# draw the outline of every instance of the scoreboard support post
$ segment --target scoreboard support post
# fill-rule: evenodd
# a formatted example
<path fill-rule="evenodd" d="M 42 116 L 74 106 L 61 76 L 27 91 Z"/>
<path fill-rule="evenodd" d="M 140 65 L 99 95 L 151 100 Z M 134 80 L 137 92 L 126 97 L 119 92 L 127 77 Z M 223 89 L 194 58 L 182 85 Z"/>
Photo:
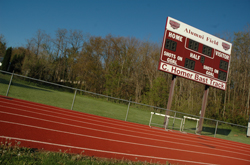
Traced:
<path fill-rule="evenodd" d="M 209 91 L 209 86 L 207 85 L 205 85 L 205 88 L 203 96 L 202 105 L 201 111 L 200 118 L 198 125 L 198 128 L 196 133 L 199 134 L 201 134 L 202 130 L 203 124 L 205 113 L 206 108 L 207 104 L 208 95 Z"/>
<path fill-rule="evenodd" d="M 171 109 L 173 94 L 174 94 L 174 90 L 176 79 L 177 76 L 173 74 L 172 79 L 170 90 L 168 100 L 167 108 L 166 115 L 169 115 L 170 110 L 169 112 L 170 108 Z M 164 122 L 164 127 L 167 128 L 168 124 L 168 119 L 169 118 L 165 117 Z"/>

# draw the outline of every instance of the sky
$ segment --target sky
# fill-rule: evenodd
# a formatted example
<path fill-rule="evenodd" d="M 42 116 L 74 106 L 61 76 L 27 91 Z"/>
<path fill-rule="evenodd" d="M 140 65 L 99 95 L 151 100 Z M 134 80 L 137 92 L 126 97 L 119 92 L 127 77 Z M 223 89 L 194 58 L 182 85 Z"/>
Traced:
<path fill-rule="evenodd" d="M 133 37 L 142 40 L 146 40 L 152 42 L 162 43 L 165 28 L 166 18 L 169 16 L 213 35 L 227 33 L 232 33 L 242 31 L 250 24 L 250 0 L 0 0 L 0 35 L 3 35 L 8 47 L 14 47 L 25 46 L 28 39 L 34 37 L 37 31 L 41 30 L 53 37 L 57 29 L 80 30 L 85 34 L 104 37 L 109 34 L 114 36 Z"/>

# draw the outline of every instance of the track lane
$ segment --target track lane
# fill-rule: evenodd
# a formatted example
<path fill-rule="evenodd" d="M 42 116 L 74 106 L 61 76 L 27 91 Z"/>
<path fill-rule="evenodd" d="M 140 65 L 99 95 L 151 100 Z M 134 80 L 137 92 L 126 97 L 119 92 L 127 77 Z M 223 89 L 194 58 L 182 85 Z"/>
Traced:
<path fill-rule="evenodd" d="M 58 115 L 58 113 L 63 113 L 68 116 L 72 117 L 76 117 L 76 119 L 81 120 L 81 118 L 86 118 L 84 119 L 89 120 L 93 119 L 100 123 L 100 121 L 105 123 L 105 125 L 108 124 L 115 125 L 113 124 L 118 124 L 122 127 L 123 125 L 125 129 L 127 126 L 131 126 L 130 130 L 141 131 L 145 131 L 153 132 L 153 130 L 144 129 L 147 127 L 143 125 L 128 122 L 124 123 L 124 121 L 98 116 L 79 112 L 50 106 L 37 103 L 30 102 L 17 99 L 11 99 L 12 103 L 10 103 L 15 105 L 15 106 L 24 104 L 23 107 L 31 106 L 35 111 L 40 110 L 46 113 L 50 113 L 48 112 L 54 113 Z M 237 144 L 237 148 L 240 148 L 244 150 L 248 145 L 247 144 L 239 143 L 211 137 L 205 136 L 198 136 L 194 134 L 189 134 L 189 137 L 184 134 L 176 134 L 176 132 L 171 135 L 175 138 L 178 138 L 178 140 L 182 140 L 183 137 L 185 137 L 185 142 L 189 139 L 192 141 L 203 141 L 207 141 L 219 144 L 223 143 L 224 145 L 229 147 L 231 148 L 236 146 Z M 0 96 L 0 100 L 5 98 Z M 19 104 L 15 104 L 15 102 L 17 103 Z M 156 132 L 159 133 L 159 131 Z"/>
<path fill-rule="evenodd" d="M 226 156 L 216 155 L 210 155 L 202 154 L 198 152 L 194 152 L 192 151 L 188 152 L 184 150 L 172 149 L 157 146 L 141 144 L 137 143 L 133 143 L 125 141 L 116 140 L 90 136 L 71 132 L 61 131 L 39 127 L 21 124 L 13 123 L 12 122 L 4 123 L 2 121 L 1 125 L 9 130 L 11 132 L 5 132 L 4 136 L 12 136 L 24 139 L 28 139 L 31 136 L 33 140 L 40 141 L 44 141 L 50 143 L 56 143 L 60 142 L 61 145 L 65 145 L 83 147 L 90 148 L 98 150 L 104 150 L 110 152 L 124 153 L 129 154 L 148 155 L 152 157 L 163 157 L 167 155 L 173 159 L 177 159 L 181 156 L 183 160 L 192 161 L 193 157 L 197 156 L 196 161 L 200 162 L 213 163 L 240 163 L 240 162 L 245 163 L 247 162 L 250 163 L 249 161 L 243 159 L 230 157 Z M 0 127 L 0 131 L 4 131 L 1 129 Z M 23 132 L 27 132 L 24 135 Z M 86 152 L 85 154 L 90 155 Z M 210 159 L 208 160 L 208 156 Z"/>
<path fill-rule="evenodd" d="M 107 138 L 111 137 L 111 135 L 114 140 L 121 140 L 133 143 L 142 143 L 155 146 L 172 148 L 173 150 L 178 149 L 182 150 L 186 150 L 186 152 L 189 152 L 191 147 L 192 147 L 192 151 L 201 152 L 199 151 L 205 150 L 207 150 L 203 153 L 209 155 L 213 155 L 217 154 L 222 156 L 224 155 L 234 157 L 241 157 L 245 159 L 249 158 L 249 154 L 246 154 L 238 152 L 234 152 L 226 150 L 222 150 L 213 148 L 212 149 L 210 144 L 210 146 L 205 146 L 203 147 L 195 145 L 186 145 L 183 143 L 172 143 L 169 141 L 161 141 L 155 138 L 149 138 L 143 137 L 139 135 L 138 136 L 134 135 L 130 135 L 123 133 L 118 133 L 109 129 L 105 131 L 101 126 L 99 126 L 95 128 L 84 125 L 78 125 L 82 123 L 75 122 L 77 123 L 66 123 L 62 121 L 61 122 L 57 121 L 55 121 L 55 118 L 51 118 L 50 120 L 38 118 L 38 115 L 37 117 L 33 117 L 22 115 L 18 115 L 14 113 L 6 113 L 0 112 L 2 114 L 0 118 L 2 121 L 7 119 L 7 121 L 16 122 L 24 124 L 32 125 L 47 128 L 51 128 L 57 130 L 70 130 L 75 132 L 76 133 L 82 133 L 87 134 L 91 136 L 97 137 L 101 134 L 102 138 Z M 226 154 L 221 154 L 223 152 Z"/>
<path fill-rule="evenodd" d="M 80 153 L 80 152 L 85 154 L 86 151 L 88 151 L 89 155 L 100 157 L 110 158 L 123 160 L 140 161 L 145 161 L 153 163 L 160 163 L 165 162 L 164 165 L 167 161 L 168 163 L 170 162 L 176 164 L 180 164 L 191 165 L 195 164 L 204 165 L 214 165 L 216 164 L 207 163 L 203 162 L 191 161 L 179 159 L 175 159 L 167 157 L 156 157 L 144 155 L 132 154 L 121 153 L 110 151 L 91 149 L 93 148 L 83 148 L 75 146 L 70 146 L 53 143 L 49 143 L 45 142 L 32 140 L 28 139 L 23 139 L 14 137 L 0 136 L 0 140 L 11 139 L 10 141 L 14 142 L 15 141 L 22 141 L 23 146 L 28 146 L 32 148 L 34 148 L 40 145 L 41 147 L 50 151 L 58 151 L 54 149 L 57 148 L 63 148 L 59 150 L 62 151 L 69 151 L 69 153 Z"/>
<path fill-rule="evenodd" d="M 166 141 L 165 139 L 159 140 L 160 142 L 156 142 L 152 140 L 157 140 L 156 136 L 155 133 L 159 133 L 156 135 L 160 135 L 161 138 L 166 137 L 166 135 L 170 136 L 179 136 L 178 134 L 171 132 L 162 131 L 150 129 L 149 128 L 148 126 L 144 126 L 137 124 L 106 118 L 87 114 L 71 111 L 53 107 L 45 106 L 44 110 L 39 104 L 39 106 L 35 106 L 32 108 L 28 107 L 27 106 L 27 105 L 31 106 L 35 103 L 30 103 L 28 102 L 27 104 L 21 105 L 20 104 L 18 108 L 15 109 L 22 109 L 20 110 L 13 110 L 13 108 L 14 107 L 8 107 L 7 109 L 8 113 L 10 111 L 16 113 L 20 115 L 23 113 L 27 113 L 25 115 L 30 116 L 28 117 L 33 117 L 34 113 L 48 113 L 46 117 L 44 115 L 40 114 L 35 114 L 39 116 L 36 116 L 37 118 L 42 116 L 45 118 L 49 118 L 50 115 L 50 120 L 53 121 L 58 120 L 58 116 L 55 117 L 55 113 L 57 116 L 60 111 L 62 115 L 61 118 L 69 117 L 70 114 L 70 120 L 62 119 L 61 119 L 64 124 L 66 123 L 68 124 L 72 122 L 72 120 L 76 120 L 75 124 L 88 125 L 86 126 L 95 130 L 88 131 L 91 129 L 85 129 L 84 132 L 90 136 L 97 137 L 101 130 L 109 131 L 109 133 L 101 133 L 104 136 L 101 138 L 106 138 L 110 137 L 110 133 L 112 129 L 112 131 L 116 131 L 116 135 L 114 136 L 112 133 L 112 140 L 114 140 L 120 139 L 120 141 L 115 141 L 117 142 L 115 143 L 122 143 L 121 141 L 123 141 L 128 140 L 124 148 L 127 146 L 133 147 L 127 144 L 132 141 L 135 140 L 133 145 L 138 145 L 138 141 L 142 141 L 142 139 L 140 139 L 136 136 L 144 136 L 148 134 L 149 134 L 149 136 L 144 138 L 143 143 L 149 145 L 147 146 L 142 146 L 146 148 L 142 150 L 144 151 L 148 147 L 158 148 L 155 150 L 159 151 L 163 150 L 162 152 L 158 153 L 156 151 L 152 153 L 157 153 L 157 155 L 155 156 L 150 155 L 152 159 L 152 157 L 156 157 L 162 153 L 167 153 L 166 152 L 164 146 L 165 144 L 168 148 L 171 145 L 166 142 L 164 143 L 162 142 Z M 37 123 L 43 123 L 40 128 L 44 128 L 51 127 L 53 124 L 54 128 L 53 129 L 57 131 L 60 130 L 60 126 L 54 123 L 52 124 L 51 123 L 48 125 L 40 121 Z M 196 137 L 191 137 L 188 135 L 186 140 L 189 139 L 189 140 L 193 139 L 198 139 L 199 143 L 203 142 L 202 143 L 207 141 L 207 139 L 199 139 Z M 27 121 L 31 122 L 31 123 L 26 123 L 27 124 L 32 124 L 32 123 L 33 122 L 33 127 L 34 126 L 36 125 L 37 121 L 31 121 L 26 119 L 21 119 L 23 120 L 18 122 Z M 128 137 L 124 137 L 124 133 L 128 133 L 132 134 L 131 137 L 127 136 Z M 128 131 L 127 132 L 125 128 L 132 125 L 134 126 L 130 128 L 132 129 Z M 231 160 L 231 161 L 223 160 L 223 163 L 227 162 L 228 163 L 232 163 L 232 162 L 231 158 L 228 159 Z M 51 108 L 58 113 L 52 112 L 54 113 L 48 112 L 49 108 L 51 111 Z M 19 101 L 15 101 L 10 104 L 13 106 L 13 103 L 15 104 L 21 101 L 17 100 Z M 86 121 L 83 123 L 78 119 L 81 118 Z M 3 104 L 1 103 L 2 109 L 0 106 L 1 112 L 5 112 L 1 110 L 3 109 Z M 4 105 L 5 107 L 6 110 L 6 106 L 11 106 L 8 103 Z M 69 128 L 72 130 L 68 130 L 68 131 L 75 130 L 77 129 L 75 128 Z M 67 130 L 68 128 L 62 128 L 65 129 L 60 131 L 67 131 Z M 166 157 L 166 155 L 166 154 L 163 154 L 162 158 Z M 5 103 L 3 99 L 0 99 L 0 103 L 1 101 Z M 10 115 L 9 118 L 13 119 L 13 116 Z M 185 144 L 183 149 L 183 147 L 181 147 L 183 151 L 185 148 Z M 76 119 L 74 115 L 78 114 Z M 249 160 L 249 157 L 244 157 L 248 160 Z M 122 153 L 122 151 L 118 150 L 119 153 Z M 200 156 L 200 159 L 203 160 L 202 156 Z M 119 125 L 119 129 L 115 128 Z M 193 161 L 188 159 L 185 161 Z M 3 117 L 8 119 L 8 116 Z M 101 123 L 103 124 L 104 121 L 104 125 L 102 127 Z M 24 132 L 27 129 L 21 128 L 25 130 L 23 130 Z M 103 143 L 101 142 L 98 144 L 100 145 Z M 120 130 L 123 134 L 119 133 Z M 24 105 L 26 106 L 27 108 L 24 108 Z M 185 137 L 187 135 L 181 135 Z M 42 141 L 36 140 L 42 143 Z M 198 142 L 194 142 L 195 145 Z M 128 156 L 131 153 L 127 153 Z M 171 159 L 168 156 L 169 161 Z M 204 156 L 204 160 L 207 159 Z M 3 130 L 1 131 L 7 131 L 5 130 L 7 129 Z M 78 128 L 76 132 L 80 131 L 78 130 Z M 113 139 L 113 137 L 116 137 L 116 138 Z M 48 142 L 43 142 L 46 143 L 50 143 Z M 184 152 L 182 151 L 177 151 L 180 152 Z M 171 155 L 172 154 L 167 154 L 167 155 Z M 17 118 L 21 118 L 20 116 Z M 89 125 L 87 124 L 89 121 Z M 80 128 L 81 130 L 84 128 Z M 107 145 L 110 146 L 111 144 Z M 243 153 L 241 156 L 244 155 Z M 71 117 L 74 116 L 74 118 Z M 239 147 L 242 148 L 242 146 Z M 178 149 L 178 147 L 175 148 Z M 17 106 L 16 104 L 15 107 Z M 19 113 L 22 112 L 21 114 Z M 28 126 L 23 126 L 26 127 Z M 20 136 L 22 135 L 17 135 Z M 59 144 L 62 145 L 64 144 Z M 178 153 L 177 154 L 179 157 Z M 189 154 L 184 154 L 187 155 Z M 177 158 L 172 158 L 175 159 Z M 180 160 L 179 163 L 181 162 Z"/>
<path fill-rule="evenodd" d="M 178 159 L 178 155 L 174 154 L 173 152 L 169 153 L 168 151 L 164 151 L 165 153 L 162 153 L 163 149 L 156 149 L 152 147 L 144 146 L 135 146 L 135 144 L 127 143 L 126 144 L 119 141 L 116 141 L 102 138 L 102 139 L 90 137 L 88 136 L 82 136 L 78 134 L 75 134 L 67 132 L 56 131 L 51 129 L 47 129 L 31 127 L 22 125 L 16 126 L 15 124 L 9 123 L 5 124 L 1 123 L 4 127 L 12 126 L 8 128 L 8 129 L 13 131 L 18 129 L 20 131 L 15 131 L 15 133 L 5 133 L 4 136 L 8 136 L 12 135 L 16 137 L 24 139 L 29 139 L 27 138 L 32 137 L 32 140 L 38 141 L 42 141 L 50 143 L 58 143 L 62 145 L 76 146 L 81 147 L 89 148 L 97 150 L 104 150 L 108 152 L 125 153 L 130 154 L 145 155 L 149 155 L 152 157 L 156 156 L 161 157 L 162 157 L 166 156 L 166 152 L 167 152 L 168 156 L 174 159 Z M 191 156 L 191 154 L 187 154 L 181 159 L 187 160 L 189 159 L 184 159 Z M 86 152 L 85 153 L 85 154 L 90 155 L 90 153 Z M 26 134 L 25 135 L 21 132 L 26 132 Z M 144 152 L 147 151 L 147 154 Z M 0 131 L 2 131 L 1 128 Z"/>
<path fill-rule="evenodd" d="M 213 142 L 198 138 L 200 136 L 196 136 L 196 137 L 195 141 L 191 141 L 191 143 L 185 145 L 193 146 L 191 147 L 199 146 L 204 148 L 205 149 L 210 148 L 217 149 L 220 151 L 226 152 L 229 151 L 234 151 L 238 153 L 244 153 L 249 154 L 247 148 L 240 148 L 236 147 L 232 148 L 220 146 L 221 144 L 218 146 L 217 144 L 213 144 Z M 120 129 L 122 130 L 112 127 L 106 127 L 111 123 L 105 123 L 105 127 L 102 125 L 98 124 L 98 122 L 101 123 L 103 122 L 99 120 L 91 121 L 92 122 L 96 123 L 95 124 L 82 121 L 79 122 L 83 124 L 84 124 L 91 128 L 102 127 L 103 130 L 108 129 L 109 131 L 113 129 L 115 131 L 113 132 L 118 132 L 126 134 L 131 132 L 131 128 L 127 133 L 127 130 L 125 129 Z M 62 117 L 56 116 L 58 118 L 54 120 L 53 115 L 55 115 L 56 114 L 50 113 L 52 114 L 47 114 L 39 113 L 32 111 L 28 111 L 32 113 L 37 113 L 38 116 L 39 114 L 39 117 L 44 116 L 48 119 L 52 121 L 55 120 L 61 121 L 59 120 L 61 119 L 72 120 L 69 122 L 73 122 L 71 121 L 74 120 L 77 122 L 79 121 L 79 118 L 74 118 L 76 119 L 71 118 L 75 116 L 60 116 Z M 144 134 L 140 132 L 144 130 L 144 129 L 148 129 L 148 127 L 145 128 L 139 131 L 133 132 L 134 135 L 141 136 L 147 135 L 148 138 L 155 138 L 156 136 L 157 135 L 153 134 L 152 137 L 148 132 L 143 135 Z M 164 135 L 164 136 L 160 137 L 158 133 L 157 136 L 157 140 L 166 141 L 169 137 Z M 180 140 L 180 139 L 173 138 L 171 139 L 173 140 L 174 139 L 175 141 L 178 140 L 178 142 L 184 144 L 188 142 L 185 138 Z M 11 107 L 11 109 L 19 111 L 25 111 L 28 113 L 27 109 L 25 110 L 20 109 Z M 84 120 L 88 120 L 90 119 L 86 119 L 86 115 L 85 118 L 80 118 L 80 119 Z M 170 142 L 175 143 L 172 141 L 169 141 L 170 139 L 167 141 Z M 62 115 L 57 113 L 56 115 L 58 115 Z M 163 131 L 164 134 L 167 131 Z M 121 127 L 125 125 L 123 124 L 122 124 Z M 18 113 L 20 112 L 16 112 L 14 113 Z M 48 112 L 49 111 L 45 112 L 48 113 Z M 65 117 L 66 117 L 68 118 L 66 119 Z"/>
<path fill-rule="evenodd" d="M 74 115 L 79 119 L 81 119 L 77 116 L 80 116 L 85 118 L 87 117 L 92 119 L 99 120 L 105 122 L 105 124 L 110 124 L 106 122 L 110 122 L 112 124 L 122 124 L 125 126 L 123 127 L 130 126 L 132 127 L 130 128 L 136 130 L 140 130 L 140 131 L 146 128 L 146 127 L 147 126 L 134 123 L 127 122 L 125 123 L 122 121 L 114 119 L 111 119 L 104 117 L 88 114 L 75 111 L 67 110 L 68 109 L 59 108 L 55 107 L 27 101 L 25 101 L 17 99 L 12 99 L 11 102 L 14 103 L 15 106 L 23 104 L 26 104 L 22 106 L 28 107 L 26 106 L 32 106 L 33 109 L 38 110 L 47 111 L 46 114 L 49 110 L 50 111 L 53 113 L 64 113 L 67 115 Z M 239 143 L 211 137 L 205 136 L 198 136 L 194 134 L 189 134 L 189 136 L 187 136 L 184 134 L 176 134 L 176 132 L 171 135 L 175 137 L 173 138 L 179 138 L 180 141 L 182 139 L 179 137 L 185 137 L 185 143 L 186 141 L 186 140 L 191 139 L 191 141 L 193 141 L 195 137 L 195 141 L 200 140 L 208 141 L 219 144 L 223 143 L 230 148 L 235 147 L 236 144 L 238 148 L 244 149 L 248 146 L 247 144 Z M 1 97 L 0 95 L 0 100 L 5 98 L 7 98 L 3 96 Z M 19 104 L 16 105 L 15 102 Z M 147 128 L 146 131 L 149 131 Z M 42 106 L 42 110 L 41 108 Z"/>

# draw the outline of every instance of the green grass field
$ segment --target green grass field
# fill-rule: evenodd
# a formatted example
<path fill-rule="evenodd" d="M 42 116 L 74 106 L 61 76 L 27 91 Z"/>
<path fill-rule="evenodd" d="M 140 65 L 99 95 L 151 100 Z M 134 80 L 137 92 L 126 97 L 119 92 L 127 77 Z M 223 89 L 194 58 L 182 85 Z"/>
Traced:
<path fill-rule="evenodd" d="M 0 143 L 0 164 L 7 165 L 62 165 L 158 165 L 153 163 L 138 162 L 134 162 L 127 160 L 121 160 L 113 159 L 101 158 L 90 156 L 82 155 L 85 153 L 77 154 L 70 154 L 64 151 L 59 152 L 51 152 L 42 150 L 38 150 L 30 148 L 19 147 L 19 145 L 17 144 L 12 144 L 8 141 L 5 141 Z"/>
<path fill-rule="evenodd" d="M 10 97 L 22 99 L 30 101 L 54 106 L 69 109 L 71 109 L 72 104 L 74 96 L 74 92 L 73 90 L 46 84 L 47 83 L 39 83 L 25 79 L 21 79 L 14 75 L 8 96 Z M 123 102 L 105 98 L 107 97 L 94 97 L 84 93 L 77 92 L 77 93 L 73 109 L 74 110 L 97 115 L 121 120 L 125 120 L 126 115 L 128 107 L 128 102 Z M 224 124 L 218 126 L 216 137 L 229 140 L 250 144 L 250 138 L 246 138 L 246 128 L 241 129 Z M 143 107 L 139 105 L 130 105 L 129 110 L 127 121 L 132 122 L 148 125 L 150 118 L 151 114 L 150 112 L 154 110 L 147 107 Z M 0 73 L 0 94 L 5 96 L 8 88 L 9 81 L 11 77 L 10 75 Z M 204 121 L 202 135 L 211 136 L 213 137 L 216 125 L 216 122 L 213 123 Z M 184 131 L 190 133 L 195 133 L 196 121 L 186 120 L 185 124 Z M 173 126 L 173 119 L 170 119 L 168 128 L 172 129 L 179 130 L 180 126 L 180 120 L 175 120 L 174 127 Z M 158 117 L 154 116 L 152 122 L 158 124 L 159 127 L 162 127 L 164 121 L 164 117 Z M 182 117 L 179 113 L 177 117 Z M 174 116 L 174 113 L 169 115 Z"/>

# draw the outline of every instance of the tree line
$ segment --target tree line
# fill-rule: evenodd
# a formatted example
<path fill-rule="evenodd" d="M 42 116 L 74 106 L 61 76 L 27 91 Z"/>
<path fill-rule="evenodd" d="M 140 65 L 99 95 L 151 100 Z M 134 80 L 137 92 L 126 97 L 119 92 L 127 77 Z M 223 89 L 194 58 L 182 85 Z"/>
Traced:
<path fill-rule="evenodd" d="M 131 97 L 133 101 L 160 107 L 166 108 L 168 99 L 172 75 L 164 72 L 158 71 L 158 65 L 160 54 L 161 44 L 148 41 L 144 41 L 133 37 L 124 37 L 108 35 L 104 37 L 87 35 L 79 30 L 58 29 L 55 33 L 54 38 L 39 29 L 32 38 L 28 39 L 25 47 L 11 47 L 7 48 L 4 36 L 0 34 L 0 57 L 5 55 L 2 67 L 2 70 L 6 70 L 27 76 L 52 82 L 59 83 L 63 83 L 78 88 L 127 100 Z M 205 117 L 246 125 L 249 117 L 250 83 L 250 25 L 245 30 L 228 35 L 218 36 L 233 43 L 228 81 L 227 86 L 227 90 L 223 91 L 215 88 L 210 88 L 206 112 Z M 204 85 L 177 76 L 172 105 L 172 109 L 182 112 L 199 115 L 201 108 Z"/>

